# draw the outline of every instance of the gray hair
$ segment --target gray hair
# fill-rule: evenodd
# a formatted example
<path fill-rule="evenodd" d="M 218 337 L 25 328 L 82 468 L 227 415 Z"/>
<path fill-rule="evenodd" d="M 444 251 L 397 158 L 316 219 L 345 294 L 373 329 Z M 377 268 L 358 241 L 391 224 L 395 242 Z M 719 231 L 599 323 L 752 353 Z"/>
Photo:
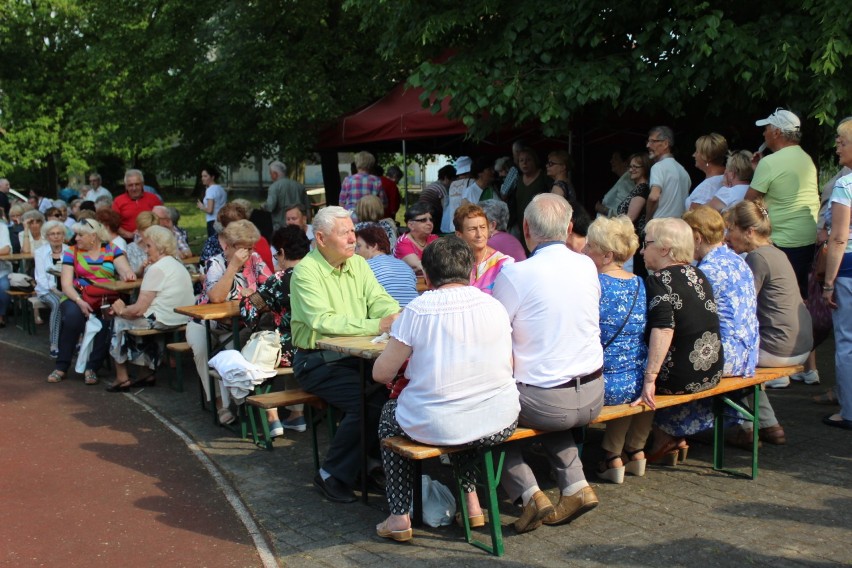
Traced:
<path fill-rule="evenodd" d="M 670 217 L 653 219 L 646 224 L 645 231 L 646 235 L 652 235 L 658 247 L 670 249 L 669 255 L 672 261 L 680 263 L 691 263 L 694 256 L 694 238 L 693 231 L 689 224 L 682 219 Z"/>
<path fill-rule="evenodd" d="M 21 223 L 24 224 L 27 220 L 34 219 L 44 223 L 45 219 L 44 215 L 39 211 L 35 209 L 24 212 L 21 218 Z"/>
<path fill-rule="evenodd" d="M 63 242 L 65 239 L 66 233 L 65 229 L 65 225 L 61 221 L 51 220 L 43 224 L 41 230 L 41 238 L 46 239 L 49 232 L 54 229 L 58 227 L 63 230 Z"/>
<path fill-rule="evenodd" d="M 453 283 L 470 285 L 470 274 L 474 265 L 474 258 L 472 250 L 465 241 L 453 234 L 436 240 L 424 248 L 422 260 L 423 269 L 435 289 L 447 284 Z"/>
<path fill-rule="evenodd" d="M 287 175 L 287 166 L 282 162 L 277 160 L 269 163 L 269 169 L 272 171 L 277 171 L 280 175 L 285 176 Z"/>
<path fill-rule="evenodd" d="M 495 199 L 489 199 L 479 202 L 478 204 L 484 211 L 489 221 L 490 222 L 495 222 L 497 231 L 507 231 L 509 215 L 508 205 L 501 200 Z"/>
<path fill-rule="evenodd" d="M 10 189 L 10 183 L 8 179 L 4 178 L 0 178 L 0 189 Z"/>
<path fill-rule="evenodd" d="M 524 218 L 528 225 L 530 234 L 535 239 L 540 242 L 553 241 L 566 241 L 573 213 L 571 205 L 561 196 L 549 193 L 543 193 L 535 196 L 524 211 Z"/>
<path fill-rule="evenodd" d="M 802 136 L 801 129 L 797 129 L 793 131 L 786 131 L 782 129 L 772 126 L 772 128 L 776 129 L 780 133 L 781 137 L 790 142 L 797 144 L 801 143 Z"/>
<path fill-rule="evenodd" d="M 254 208 L 253 204 L 247 199 L 243 198 L 232 199 L 231 203 L 241 206 L 245 210 L 247 218 L 250 217 L 252 212 L 253 212 Z"/>
<path fill-rule="evenodd" d="M 64 200 L 56 199 L 57 200 L 52 200 L 53 206 L 59 209 L 63 209 L 67 210 L 68 206 L 66 202 Z"/>
<path fill-rule="evenodd" d="M 144 231 L 144 238 L 148 239 L 158 252 L 163 255 L 169 256 L 173 256 L 177 254 L 177 240 L 175 234 L 170 229 L 157 225 L 153 225 Z"/>
<path fill-rule="evenodd" d="M 172 206 L 166 207 L 173 224 L 177 225 L 181 217 L 180 213 L 176 208 Z"/>
<path fill-rule="evenodd" d="M 95 200 L 95 204 L 96 208 L 100 205 L 104 205 L 108 207 L 112 206 L 113 201 L 112 197 L 106 195 L 102 195 Z"/>
<path fill-rule="evenodd" d="M 371 170 L 375 165 L 376 161 L 374 156 L 370 153 L 365 151 L 361 151 L 354 155 L 354 161 L 358 170 Z"/>
<path fill-rule="evenodd" d="M 342 207 L 336 206 L 327 206 L 317 212 L 313 219 L 312 226 L 315 232 L 322 232 L 327 235 L 334 227 L 336 219 L 351 219 L 351 213 Z"/>
<path fill-rule="evenodd" d="M 124 177 L 125 183 L 131 177 L 139 177 L 144 186 L 144 175 L 142 171 L 138 169 L 128 169 L 125 173 Z"/>
<path fill-rule="evenodd" d="M 513 164 L 512 157 L 500 157 L 495 161 L 494 168 L 498 173 L 504 169 L 509 169 Z"/>
<path fill-rule="evenodd" d="M 90 179 L 93 178 L 97 179 L 98 181 L 102 181 L 102 178 L 100 174 L 96 172 L 92 172 L 89 176 Z"/>
<path fill-rule="evenodd" d="M 669 150 L 673 148 L 675 143 L 674 136 L 673 132 L 671 128 L 667 126 L 662 125 L 660 126 L 656 126 L 649 130 L 649 136 L 655 133 L 659 134 L 659 138 L 668 142 Z"/>

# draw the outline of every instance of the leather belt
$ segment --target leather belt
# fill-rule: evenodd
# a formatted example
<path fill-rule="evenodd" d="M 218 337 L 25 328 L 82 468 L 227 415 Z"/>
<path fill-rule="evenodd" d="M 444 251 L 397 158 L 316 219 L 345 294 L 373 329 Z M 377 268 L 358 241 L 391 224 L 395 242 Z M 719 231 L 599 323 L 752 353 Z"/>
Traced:
<path fill-rule="evenodd" d="M 577 387 L 585 384 L 602 377 L 603 375 L 601 367 L 599 369 L 590 374 L 580 377 L 574 379 L 565 383 L 552 387 L 558 389 L 562 388 Z"/>

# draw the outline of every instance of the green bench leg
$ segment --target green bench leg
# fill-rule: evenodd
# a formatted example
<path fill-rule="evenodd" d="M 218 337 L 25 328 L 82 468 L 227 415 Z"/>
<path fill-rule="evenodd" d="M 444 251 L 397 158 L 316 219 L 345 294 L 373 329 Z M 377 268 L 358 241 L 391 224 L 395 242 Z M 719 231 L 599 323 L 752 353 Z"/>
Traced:
<path fill-rule="evenodd" d="M 481 455 L 474 468 L 476 480 L 466 478 L 462 471 L 467 464 L 454 462 L 454 475 L 456 479 L 462 520 L 464 525 L 465 540 L 469 543 L 494 555 L 499 557 L 504 554 L 504 548 L 502 534 L 502 528 L 497 495 L 497 486 L 499 482 L 504 458 L 504 452 L 497 449 L 498 462 L 495 468 L 494 460 L 495 447 L 481 448 Z M 489 514 L 491 544 L 484 543 L 474 538 L 471 530 L 465 494 L 463 485 L 465 481 L 473 482 L 475 486 L 483 489 L 487 495 L 486 504 Z M 418 509 L 415 502 L 415 510 L 422 511 L 422 506 Z M 419 493 L 419 489 L 415 487 L 415 496 Z"/>
<path fill-rule="evenodd" d="M 754 403 L 752 412 L 727 396 L 718 396 L 713 398 L 714 416 L 714 461 L 713 466 L 715 470 L 755 480 L 758 474 L 759 412 L 758 398 L 761 385 L 753 385 Z M 737 470 L 727 469 L 724 466 L 725 428 L 725 412 L 726 406 L 734 409 L 753 425 L 753 437 L 751 475 Z"/>

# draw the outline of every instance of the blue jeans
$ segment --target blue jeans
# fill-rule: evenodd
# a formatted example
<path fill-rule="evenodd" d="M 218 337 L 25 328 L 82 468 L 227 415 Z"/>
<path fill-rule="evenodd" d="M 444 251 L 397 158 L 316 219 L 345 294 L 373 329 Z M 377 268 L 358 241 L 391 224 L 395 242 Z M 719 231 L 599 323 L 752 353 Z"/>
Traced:
<path fill-rule="evenodd" d="M 835 300 L 838 306 L 833 316 L 835 343 L 836 391 L 841 408 L 840 413 L 843 419 L 852 421 L 852 366 L 850 362 L 852 358 L 852 278 L 840 277 L 835 280 Z"/>
<path fill-rule="evenodd" d="M 10 286 L 8 276 L 0 276 L 0 317 L 5 316 L 7 312 L 8 304 L 9 306 L 10 297 L 7 292 L 8 292 Z"/>

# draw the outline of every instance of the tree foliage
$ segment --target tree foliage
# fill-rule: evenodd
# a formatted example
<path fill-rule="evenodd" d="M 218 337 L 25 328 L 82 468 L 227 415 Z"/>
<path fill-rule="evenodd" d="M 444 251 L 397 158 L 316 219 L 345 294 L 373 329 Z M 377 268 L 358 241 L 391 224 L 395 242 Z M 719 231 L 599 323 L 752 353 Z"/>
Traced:
<path fill-rule="evenodd" d="M 565 134 L 579 111 L 664 113 L 677 118 L 699 107 L 712 116 L 723 116 L 733 110 L 766 112 L 768 107 L 785 105 L 822 123 L 832 123 L 849 112 L 852 52 L 848 30 L 852 29 L 852 13 L 842 0 L 778 1 L 769 6 L 729 0 L 690 3 L 565 0 L 557 3 L 532 0 L 472 0 L 462 3 L 446 0 L 421 1 L 413 0 L 347 0 L 347 9 L 362 13 L 364 30 L 384 23 L 379 45 L 383 57 L 397 58 L 404 54 L 413 55 L 410 83 L 441 99 L 452 96 L 451 115 L 461 119 L 479 136 L 500 125 L 539 121 L 548 135 Z"/>
<path fill-rule="evenodd" d="M 102 156 L 117 156 L 126 164 L 179 174 L 196 173 L 203 164 L 234 165 L 258 155 L 298 158 L 310 150 L 317 131 L 331 119 L 382 94 L 394 82 L 389 61 L 375 57 L 374 38 L 357 32 L 357 15 L 342 11 L 342 0 L 192 0 L 7 0 L 0 8 L 0 172 L 42 167 L 48 159 L 58 159 L 62 171 L 78 172 L 97 165 Z"/>

